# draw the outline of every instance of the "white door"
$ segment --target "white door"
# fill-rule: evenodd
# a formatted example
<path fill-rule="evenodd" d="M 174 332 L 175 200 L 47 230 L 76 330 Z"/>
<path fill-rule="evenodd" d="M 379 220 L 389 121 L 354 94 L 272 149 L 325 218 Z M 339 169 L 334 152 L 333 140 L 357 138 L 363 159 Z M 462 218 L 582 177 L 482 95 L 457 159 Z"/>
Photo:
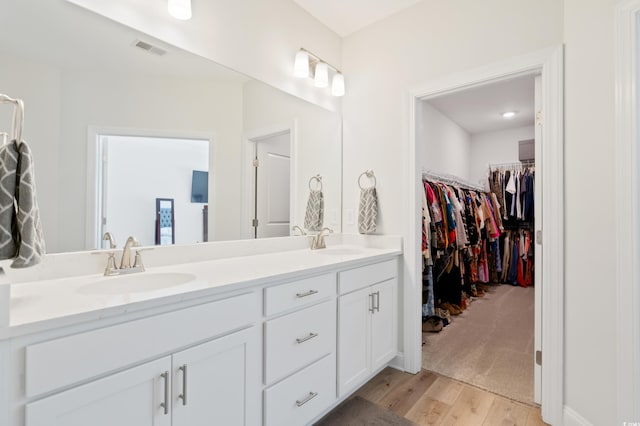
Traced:
<path fill-rule="evenodd" d="M 397 290 L 397 281 L 395 278 L 375 285 L 371 288 L 374 309 L 371 318 L 372 323 L 371 328 L 371 360 L 372 370 L 375 370 L 390 361 L 397 353 L 397 298 L 396 294 Z"/>
<path fill-rule="evenodd" d="M 257 223 L 255 230 L 255 238 L 290 236 L 290 169 L 291 165 L 290 144 L 290 132 L 286 132 L 264 138 L 255 142 L 256 146 L 256 157 L 257 163 L 255 178 L 255 216 Z"/>
<path fill-rule="evenodd" d="M 216 425 L 235 426 L 256 425 L 260 424 L 260 395 L 259 387 L 260 373 L 259 369 L 260 357 L 259 337 L 257 328 L 253 327 L 174 354 L 173 359 L 173 426 L 195 426 Z"/>
<path fill-rule="evenodd" d="M 26 405 L 26 426 L 171 426 L 171 407 L 164 408 L 161 404 L 171 404 L 170 390 L 171 358 L 167 357 L 139 366 L 37 401 Z"/>
<path fill-rule="evenodd" d="M 370 374 L 370 344 L 371 322 L 372 297 L 370 288 L 365 288 L 358 291 L 339 297 L 338 338 L 338 375 L 339 395 L 343 396 L 358 385 Z"/>
<path fill-rule="evenodd" d="M 534 266 L 535 270 L 534 281 L 534 348 L 534 387 L 534 401 L 540 405 L 541 402 L 542 366 L 537 361 L 536 351 L 542 353 L 542 294 L 543 290 L 542 275 L 542 254 L 543 246 L 536 243 L 534 246 Z M 536 165 L 539 165 L 542 160 L 542 76 L 535 76 L 535 109 L 536 113 L 535 136 L 535 153 Z M 537 234 L 542 228 L 542 204 L 543 200 L 542 191 L 542 184 L 538 167 L 538 173 L 536 173 L 534 193 L 535 204 L 534 207 L 534 228 Z"/>

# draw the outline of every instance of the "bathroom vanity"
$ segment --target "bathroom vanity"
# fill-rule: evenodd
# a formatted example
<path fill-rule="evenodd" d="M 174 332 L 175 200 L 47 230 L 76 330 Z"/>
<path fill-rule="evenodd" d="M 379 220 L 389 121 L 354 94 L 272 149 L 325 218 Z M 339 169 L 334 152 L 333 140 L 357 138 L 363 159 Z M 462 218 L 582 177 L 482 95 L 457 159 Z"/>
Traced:
<path fill-rule="evenodd" d="M 61 265 L 83 259 L 95 266 L 107 259 L 105 254 L 78 253 L 50 256 L 40 270 L 27 272 L 26 281 L 10 285 L 9 324 L 0 328 L 0 360 L 3 378 L 0 398 L 0 424 L 12 426 L 97 425 L 304 425 L 316 421 L 393 360 L 398 351 L 398 283 L 401 248 L 399 237 L 359 238 L 354 243 L 345 236 L 333 236 L 323 250 L 309 250 L 306 237 L 161 248 L 146 253 L 146 272 L 105 278 L 98 273 L 63 276 Z M 252 255 L 233 255 L 241 250 L 249 251 Z M 181 263 L 166 264 L 169 257 Z M 10 273 L 2 277 L 8 282 Z"/>

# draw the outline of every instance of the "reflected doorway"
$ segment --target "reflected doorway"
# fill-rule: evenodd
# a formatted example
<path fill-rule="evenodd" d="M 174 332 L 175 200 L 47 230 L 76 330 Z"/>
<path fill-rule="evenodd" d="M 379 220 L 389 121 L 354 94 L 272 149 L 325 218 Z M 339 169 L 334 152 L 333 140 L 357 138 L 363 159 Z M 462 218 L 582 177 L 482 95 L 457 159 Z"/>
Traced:
<path fill-rule="evenodd" d="M 117 242 L 123 242 L 131 235 L 135 236 L 143 247 L 158 244 L 158 199 L 171 200 L 171 233 L 164 232 L 166 238 L 160 238 L 163 244 L 186 244 L 204 241 L 203 235 L 206 228 L 206 217 L 203 221 L 203 211 L 208 211 L 206 204 L 207 198 L 197 197 L 194 203 L 193 191 L 202 191 L 201 185 L 193 185 L 194 171 L 209 172 L 209 140 L 150 136 L 112 135 L 102 133 L 97 135 L 99 156 L 98 173 L 98 239 L 106 232 L 111 232 Z"/>
<path fill-rule="evenodd" d="M 291 163 L 291 150 L 290 145 L 291 135 L 290 130 L 284 131 L 251 139 L 254 151 L 253 161 L 254 171 L 253 194 L 254 192 L 253 230 L 253 238 L 278 237 L 290 235 Z"/>

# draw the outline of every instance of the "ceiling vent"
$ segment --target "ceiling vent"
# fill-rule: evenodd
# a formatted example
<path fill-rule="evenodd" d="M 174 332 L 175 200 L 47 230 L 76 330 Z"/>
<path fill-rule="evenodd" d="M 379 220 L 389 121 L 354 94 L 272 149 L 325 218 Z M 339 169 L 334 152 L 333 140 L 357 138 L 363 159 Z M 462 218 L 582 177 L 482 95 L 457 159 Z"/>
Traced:
<path fill-rule="evenodd" d="M 146 42 L 139 40 L 135 40 L 133 44 L 133 46 L 134 46 L 147 52 L 158 56 L 162 56 L 166 54 L 168 52 L 167 51 L 158 47 L 152 45 Z"/>

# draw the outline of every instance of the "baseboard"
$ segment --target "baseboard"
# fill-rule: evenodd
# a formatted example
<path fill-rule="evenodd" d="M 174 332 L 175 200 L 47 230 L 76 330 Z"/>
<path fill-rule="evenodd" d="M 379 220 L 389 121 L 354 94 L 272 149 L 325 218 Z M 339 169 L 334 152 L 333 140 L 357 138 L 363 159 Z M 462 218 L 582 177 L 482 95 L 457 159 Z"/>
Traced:
<path fill-rule="evenodd" d="M 405 366 L 404 353 L 399 353 L 390 361 L 389 366 L 398 370 L 405 372 Z"/>
<path fill-rule="evenodd" d="M 591 423 L 574 410 L 568 406 L 564 406 L 563 415 L 563 426 L 593 426 Z"/>

